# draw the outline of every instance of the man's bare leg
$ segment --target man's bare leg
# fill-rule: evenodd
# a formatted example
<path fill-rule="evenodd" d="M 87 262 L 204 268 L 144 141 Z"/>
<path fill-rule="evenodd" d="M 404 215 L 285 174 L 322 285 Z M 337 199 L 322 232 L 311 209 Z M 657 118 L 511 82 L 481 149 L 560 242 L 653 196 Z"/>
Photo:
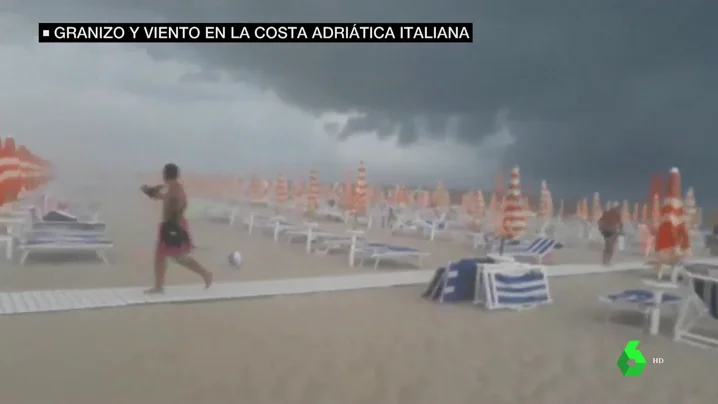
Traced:
<path fill-rule="evenodd" d="M 617 236 L 613 236 L 605 238 L 605 244 L 603 254 L 603 266 L 609 266 L 611 262 L 614 253 L 615 245 L 617 241 Z"/>
<path fill-rule="evenodd" d="M 153 287 L 144 292 L 150 294 L 159 294 L 164 292 L 164 284 L 165 276 L 167 269 L 167 261 L 165 257 L 156 257 L 154 265 L 154 270 L 155 282 Z"/>
<path fill-rule="evenodd" d="M 209 288 L 213 281 L 213 273 L 202 266 L 195 258 L 190 255 L 186 255 L 181 257 L 177 257 L 176 260 L 178 264 L 201 276 L 205 283 L 205 288 Z"/>

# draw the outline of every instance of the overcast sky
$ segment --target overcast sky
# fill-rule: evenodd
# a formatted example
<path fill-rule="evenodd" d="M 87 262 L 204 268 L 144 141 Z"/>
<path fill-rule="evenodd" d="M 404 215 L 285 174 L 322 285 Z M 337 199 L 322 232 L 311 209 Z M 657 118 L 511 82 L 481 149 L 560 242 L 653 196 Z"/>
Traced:
<path fill-rule="evenodd" d="M 169 160 L 203 171 L 303 172 L 314 165 L 326 176 L 338 177 L 363 158 L 375 179 L 434 182 L 439 178 L 455 184 L 491 187 L 497 168 L 520 164 L 527 187 L 536 188 L 543 177 L 559 192 L 574 195 L 599 191 L 614 197 L 646 195 L 651 174 L 677 165 L 683 172 L 685 185 L 696 185 L 698 196 L 718 200 L 718 190 L 711 191 L 718 140 L 718 5 L 715 1 L 605 0 L 515 2 L 472 0 L 367 0 L 363 1 L 333 0 L 208 0 L 193 2 L 134 0 L 5 0 L 0 10 L 0 134 L 14 134 L 20 143 L 63 164 L 72 160 L 107 169 L 154 168 Z M 36 44 L 37 21 L 137 21 L 228 22 L 253 21 L 473 21 L 475 44 L 381 44 L 126 45 Z"/>

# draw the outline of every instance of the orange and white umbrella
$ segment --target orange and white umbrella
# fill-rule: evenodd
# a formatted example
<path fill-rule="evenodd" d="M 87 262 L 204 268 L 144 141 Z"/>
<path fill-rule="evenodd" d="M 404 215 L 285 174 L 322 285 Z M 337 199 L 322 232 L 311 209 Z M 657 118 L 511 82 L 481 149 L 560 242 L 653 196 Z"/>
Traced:
<path fill-rule="evenodd" d="M 659 227 L 662 220 L 661 215 L 662 215 L 660 201 L 659 197 L 659 193 L 655 193 L 653 197 L 653 201 L 651 205 L 652 209 L 650 213 L 650 227 L 654 232 Z"/>
<path fill-rule="evenodd" d="M 318 206 L 320 189 L 320 185 L 318 179 L 316 170 L 312 169 L 310 172 L 309 185 L 307 196 L 307 210 L 312 213 L 314 213 L 318 210 Z"/>
<path fill-rule="evenodd" d="M 347 170 L 345 177 L 345 181 L 343 187 L 343 207 L 347 210 L 351 210 L 354 203 L 353 193 L 354 189 L 353 176 L 351 171 Z"/>
<path fill-rule="evenodd" d="M 449 194 L 447 190 L 445 189 L 442 181 L 439 181 L 436 187 L 432 193 L 431 202 L 432 207 L 442 208 L 450 206 Z"/>
<path fill-rule="evenodd" d="M 288 202 L 289 196 L 288 187 L 288 183 L 284 175 L 280 173 L 277 179 L 274 184 L 274 202 L 280 207 L 284 206 Z"/>
<path fill-rule="evenodd" d="M 547 183 L 544 179 L 541 183 L 539 199 L 539 206 L 538 217 L 542 219 L 550 219 L 552 215 L 551 196 L 550 192 L 547 185 Z"/>
<path fill-rule="evenodd" d="M 628 224 L 631 223 L 630 205 L 628 200 L 624 200 L 621 207 L 621 219 L 624 224 Z"/>
<path fill-rule="evenodd" d="M 661 221 L 657 231 L 655 243 L 655 249 L 662 263 L 674 263 L 690 251 L 690 242 L 684 219 L 685 215 L 684 207 L 681 198 L 681 191 L 680 174 L 677 168 L 672 168 L 669 173 L 667 191 L 663 205 L 661 209 Z"/>
<path fill-rule="evenodd" d="M 508 239 L 520 237 L 525 232 L 527 227 L 525 213 L 521 203 L 520 175 L 518 165 L 511 170 L 509 186 L 503 209 L 503 237 Z"/>
<path fill-rule="evenodd" d="M 291 197 L 294 201 L 295 200 L 301 199 L 304 195 L 304 184 L 302 180 L 297 179 L 291 182 Z"/>
<path fill-rule="evenodd" d="M 688 229 L 692 229 L 695 225 L 699 224 L 696 219 L 697 219 L 697 211 L 695 195 L 694 189 L 691 187 L 689 187 L 686 193 L 685 200 L 685 218 L 688 228 Z"/>
<path fill-rule="evenodd" d="M 477 219 L 484 217 L 486 212 L 486 205 L 484 197 L 482 191 L 476 191 L 474 198 L 473 213 L 473 217 Z"/>
<path fill-rule="evenodd" d="M 591 222 L 596 223 L 598 222 L 603 213 L 603 211 L 600 199 L 600 195 L 597 191 L 593 195 L 591 214 L 590 218 Z"/>
<path fill-rule="evenodd" d="M 353 196 L 354 198 L 353 211 L 355 215 L 362 215 L 366 213 L 367 205 L 367 191 L 366 170 L 363 161 L 360 161 L 359 166 L 357 171 L 357 175 L 355 187 Z"/>

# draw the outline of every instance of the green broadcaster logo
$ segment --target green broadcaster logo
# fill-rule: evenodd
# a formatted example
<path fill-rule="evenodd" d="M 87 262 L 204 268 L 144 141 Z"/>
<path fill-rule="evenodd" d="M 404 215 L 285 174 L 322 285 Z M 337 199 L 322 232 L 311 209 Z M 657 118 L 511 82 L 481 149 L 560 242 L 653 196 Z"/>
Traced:
<path fill-rule="evenodd" d="M 641 351 L 637 349 L 638 345 L 640 344 L 640 340 L 631 340 L 626 345 L 622 353 L 617 361 L 617 365 L 621 372 L 625 376 L 637 376 L 641 375 L 647 363 L 645 358 Z"/>

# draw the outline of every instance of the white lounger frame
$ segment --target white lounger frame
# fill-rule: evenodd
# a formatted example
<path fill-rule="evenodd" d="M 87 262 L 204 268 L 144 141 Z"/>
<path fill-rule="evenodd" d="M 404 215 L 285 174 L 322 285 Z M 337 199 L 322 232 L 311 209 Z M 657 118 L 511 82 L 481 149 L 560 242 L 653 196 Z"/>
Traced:
<path fill-rule="evenodd" d="M 685 271 L 685 275 L 689 280 L 691 292 L 688 296 L 684 298 L 677 318 L 674 327 L 674 340 L 703 348 L 718 349 L 718 337 L 699 334 L 699 330 L 693 331 L 696 325 L 705 320 L 709 320 L 716 327 L 712 327 L 713 331 L 718 330 L 718 320 L 712 317 L 703 299 L 695 293 L 693 286 L 694 280 L 702 280 L 706 282 L 706 288 L 718 283 L 718 276 L 714 276 L 692 273 L 689 271 Z"/>
<path fill-rule="evenodd" d="M 17 248 L 21 253 L 19 261 L 20 265 L 24 265 L 31 252 L 66 252 L 70 251 L 83 252 L 95 252 L 99 259 L 101 259 L 106 265 L 110 265 L 106 255 L 106 252 L 114 247 L 114 244 L 90 244 L 75 243 L 71 244 L 51 244 L 45 245 L 41 244 L 37 245 L 18 244 Z"/>

